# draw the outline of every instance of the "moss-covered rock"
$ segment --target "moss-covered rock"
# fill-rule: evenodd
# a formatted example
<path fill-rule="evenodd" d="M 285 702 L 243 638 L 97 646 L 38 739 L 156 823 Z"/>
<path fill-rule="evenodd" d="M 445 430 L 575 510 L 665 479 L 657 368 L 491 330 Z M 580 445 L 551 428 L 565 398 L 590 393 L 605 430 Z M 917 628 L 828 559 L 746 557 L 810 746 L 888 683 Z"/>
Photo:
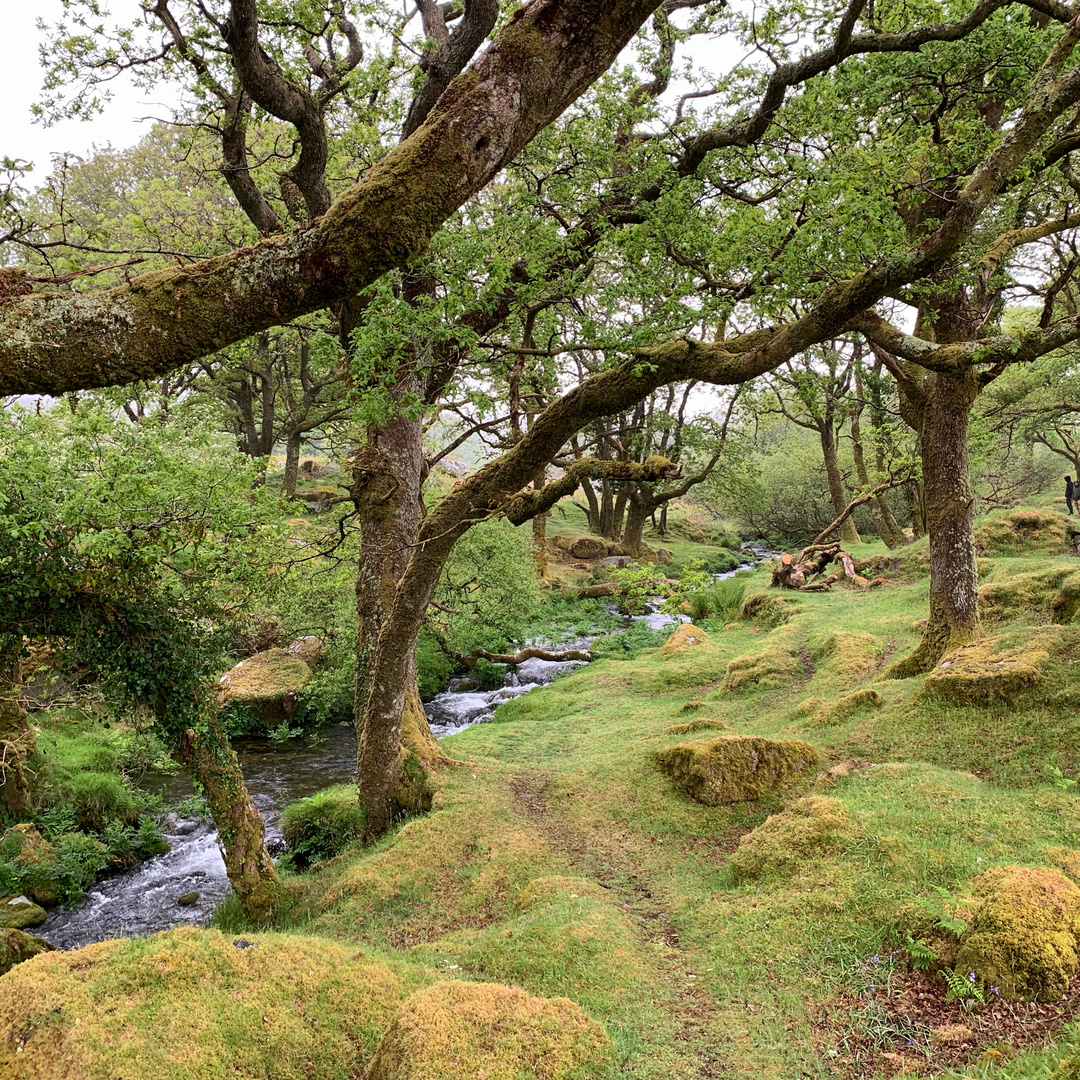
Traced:
<path fill-rule="evenodd" d="M 602 899 L 607 899 L 607 891 L 597 883 L 588 879 L 557 875 L 550 875 L 534 879 L 520 892 L 515 901 L 515 907 L 520 911 L 527 911 L 535 904 L 558 897 L 574 899 L 584 896 Z"/>
<path fill-rule="evenodd" d="M 0 975 L 4 974 L 18 964 L 28 960 L 44 952 L 53 951 L 54 947 L 45 940 L 17 929 L 0 929 Z"/>
<path fill-rule="evenodd" d="M 1034 571 L 1009 572 L 1006 568 L 992 566 L 989 579 L 979 589 L 980 615 L 985 619 L 1004 621 L 1038 612 L 1049 613 L 1054 623 L 1065 624 L 1074 620 L 1080 607 L 1080 572 L 1074 562 L 1063 560 Z"/>
<path fill-rule="evenodd" d="M 759 593 L 748 596 L 741 605 L 739 616 L 740 620 L 753 622 L 766 626 L 775 627 L 781 625 L 800 609 L 794 603 L 771 593 Z"/>
<path fill-rule="evenodd" d="M 240 948 L 218 931 L 180 928 L 144 939 L 106 941 L 77 951 L 45 953 L 14 968 L 0 982 L 0 1075 L 6 1080 L 143 1080 L 147 1078 L 209 1080 L 230 1077 L 259 1077 L 268 1080 L 351 1080 L 360 1074 L 409 989 L 386 963 L 360 958 L 354 951 L 324 939 L 268 934 L 247 934 L 251 947 Z"/>
<path fill-rule="evenodd" d="M 864 688 L 843 696 L 834 702 L 821 705 L 809 718 L 809 722 L 813 724 L 826 725 L 838 722 L 865 708 L 880 708 L 884 701 L 877 690 Z"/>
<path fill-rule="evenodd" d="M 1053 642 L 1052 636 L 1047 629 L 1033 633 L 1025 643 L 1007 645 L 997 638 L 984 638 L 948 653 L 927 677 L 923 693 L 958 704 L 987 704 L 995 702 L 1010 702 L 1039 682 Z"/>
<path fill-rule="evenodd" d="M 710 805 L 750 801 L 806 780 L 815 775 L 819 762 L 818 752 L 807 743 L 794 740 L 775 740 L 755 737 L 727 736 L 718 739 L 677 744 L 658 753 L 659 764 L 697 801 Z"/>
<path fill-rule="evenodd" d="M 842 630 L 835 630 L 828 633 L 812 651 L 815 659 L 822 669 L 832 669 L 843 676 L 844 680 L 850 683 L 862 682 L 871 677 L 877 669 L 884 651 L 884 642 L 875 634 Z"/>
<path fill-rule="evenodd" d="M 579 536 L 570 541 L 568 548 L 569 554 L 574 558 L 588 560 L 605 558 L 608 554 L 608 544 L 601 539 L 589 536 Z"/>
<path fill-rule="evenodd" d="M 844 841 L 858 837 L 860 829 L 840 800 L 822 795 L 811 795 L 798 800 L 784 812 L 770 817 L 761 825 L 740 839 L 738 850 L 733 853 L 729 864 L 735 881 L 740 882 L 792 872 L 809 857 L 837 851 Z"/>
<path fill-rule="evenodd" d="M 268 727 L 276 727 L 290 719 L 295 709 L 297 699 L 312 677 L 311 668 L 304 660 L 291 655 L 285 649 L 270 649 L 250 657 L 234 667 L 219 680 L 219 694 L 224 704 L 239 706 L 253 714 Z"/>
<path fill-rule="evenodd" d="M 1031 508 L 1020 508 L 989 515 L 976 524 L 974 532 L 976 550 L 983 555 L 1026 555 L 1043 554 L 1052 555 L 1072 553 L 1080 528 L 1067 516 L 1050 510 Z"/>
<path fill-rule="evenodd" d="M 40 925 L 47 920 L 47 912 L 23 893 L 0 898 L 0 928 L 7 928 L 20 930 Z"/>
<path fill-rule="evenodd" d="M 1060 846 L 1053 846 L 1046 849 L 1043 856 L 1048 864 L 1062 872 L 1075 883 L 1080 884 L 1080 851 Z"/>
<path fill-rule="evenodd" d="M 55 871 L 56 855 L 51 843 L 45 839 L 33 824 L 23 823 L 9 828 L 0 838 L 0 855 L 13 862 L 26 895 L 37 904 L 48 906 L 58 903 L 58 881 Z"/>
<path fill-rule="evenodd" d="M 384 1036 L 366 1075 L 367 1080 L 460 1080 L 464 1077 L 510 1080 L 526 1077 L 542 1080 L 597 1077 L 607 1072 L 611 1057 L 610 1043 L 604 1029 L 567 998 L 544 999 L 508 986 L 445 981 L 418 992 L 408 999 Z"/>
<path fill-rule="evenodd" d="M 976 893 L 982 898 L 973 921 L 962 939 L 954 968 L 962 978 L 971 975 L 997 987 L 1001 996 L 1012 999 L 1050 1001 L 1062 998 L 1079 964 L 1077 937 L 1080 930 L 1080 888 L 1059 871 L 1043 867 L 998 867 L 987 871 L 975 881 Z"/>
<path fill-rule="evenodd" d="M 661 648 L 661 656 L 669 656 L 687 647 L 699 645 L 707 643 L 709 639 L 705 632 L 691 623 L 685 623 L 678 627 Z"/>

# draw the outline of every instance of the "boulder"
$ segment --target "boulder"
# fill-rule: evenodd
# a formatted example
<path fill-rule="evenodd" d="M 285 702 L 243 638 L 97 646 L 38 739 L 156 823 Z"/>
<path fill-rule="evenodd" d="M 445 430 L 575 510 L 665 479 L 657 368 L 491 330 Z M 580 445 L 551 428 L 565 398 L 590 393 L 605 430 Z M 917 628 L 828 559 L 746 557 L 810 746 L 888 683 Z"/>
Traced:
<path fill-rule="evenodd" d="M 293 497 L 297 500 L 306 502 L 310 504 L 322 502 L 326 502 L 338 496 L 339 492 L 337 488 L 329 485 L 320 485 L 304 490 L 300 490 L 296 491 Z"/>
<path fill-rule="evenodd" d="M 240 948 L 218 931 L 183 927 L 142 939 L 110 940 L 76 950 L 45 953 L 12 969 L 0 982 L 0 1076 L 7 1080 L 142 1080 L 224 1077 L 309 1080 L 313 1077 L 362 1077 L 379 1033 L 388 1027 L 408 989 L 389 965 L 334 942 L 291 934 L 247 934 L 255 948 Z"/>
<path fill-rule="evenodd" d="M 766 626 L 779 626 L 788 620 L 799 608 L 790 601 L 770 593 L 757 593 L 746 598 L 740 608 L 739 619 L 743 621 L 750 621 Z"/>
<path fill-rule="evenodd" d="M 601 565 L 617 567 L 618 568 L 626 568 L 633 565 L 634 561 L 633 557 L 626 555 L 611 555 L 601 560 Z"/>
<path fill-rule="evenodd" d="M 325 654 L 324 645 L 322 639 L 314 635 L 309 635 L 294 640 L 287 646 L 287 651 L 290 656 L 302 660 L 313 669 L 323 661 Z"/>
<path fill-rule="evenodd" d="M 44 952 L 54 951 L 54 946 L 43 939 L 16 929 L 0 929 L 0 975 L 4 975 L 18 964 L 30 959 Z"/>
<path fill-rule="evenodd" d="M 591 536 L 581 536 L 574 539 L 569 545 L 569 553 L 573 558 L 590 560 L 595 559 L 602 559 L 608 555 L 608 546 L 605 541 Z"/>
<path fill-rule="evenodd" d="M 947 654 L 927 677 L 922 693 L 957 704 L 966 705 L 1013 701 L 1022 693 L 1035 686 L 1041 679 L 1043 666 L 1049 658 L 1050 637 L 1045 630 L 1033 635 L 1030 640 L 1018 645 L 1006 646 L 997 638 L 983 639 L 958 648 Z"/>
<path fill-rule="evenodd" d="M 0 836 L 0 852 L 6 859 L 15 863 L 26 896 L 36 904 L 50 906 L 58 902 L 58 883 L 55 871 L 56 857 L 52 844 L 44 838 L 33 824 L 24 823 L 15 825 Z"/>
<path fill-rule="evenodd" d="M 690 623 L 685 623 L 678 627 L 661 648 L 661 656 L 669 656 L 685 648 L 703 644 L 709 641 L 708 635 L 704 631 Z"/>
<path fill-rule="evenodd" d="M 525 1076 L 539 1080 L 582 1077 L 608 1070 L 612 1048 L 603 1028 L 567 998 L 537 998 L 523 990 L 497 984 L 479 984 L 453 981 L 437 983 L 410 996 L 384 1035 L 366 1074 L 367 1080 L 460 1080 L 465 1077 L 511 1080 Z"/>
<path fill-rule="evenodd" d="M 854 631 L 838 630 L 829 632 L 812 652 L 820 667 L 832 670 L 848 684 L 866 681 L 876 672 L 886 644 L 874 634 Z"/>
<path fill-rule="evenodd" d="M 0 928 L 21 930 L 40 925 L 46 921 L 47 915 L 45 910 L 24 894 L 0 898 Z"/>
<path fill-rule="evenodd" d="M 697 801 L 709 805 L 727 804 L 755 800 L 774 792 L 811 779 L 816 773 L 819 763 L 818 752 L 807 743 L 795 740 L 775 740 L 756 737 L 726 736 L 715 739 L 677 744 L 658 753 L 657 758 L 662 769 L 670 775 Z"/>
<path fill-rule="evenodd" d="M 746 689 L 766 689 L 782 686 L 799 678 L 803 672 L 801 661 L 781 640 L 775 640 L 760 652 L 745 654 L 731 660 L 727 666 L 722 686 L 725 691 L 731 692 Z"/>
<path fill-rule="evenodd" d="M 269 727 L 275 727 L 291 718 L 299 695 L 311 679 L 311 668 L 304 660 L 291 655 L 286 649 L 271 649 L 257 654 L 241 662 L 219 680 L 219 691 L 223 704 L 236 703 L 251 711 Z"/>
<path fill-rule="evenodd" d="M 822 795 L 812 795 L 798 800 L 784 812 L 771 816 L 761 825 L 740 839 L 738 849 L 731 855 L 730 866 L 734 879 L 738 882 L 792 873 L 802 864 L 817 856 L 838 851 L 844 841 L 856 838 L 861 830 L 840 800 Z"/>
<path fill-rule="evenodd" d="M 835 702 L 824 703 L 809 717 L 809 722 L 813 724 L 826 725 L 838 722 L 867 707 L 878 708 L 882 706 L 883 700 L 878 690 L 864 688 L 843 696 Z"/>
<path fill-rule="evenodd" d="M 672 565 L 674 560 L 673 554 L 670 550 L 663 548 L 658 548 L 656 551 L 657 562 L 663 565 Z"/>
<path fill-rule="evenodd" d="M 1080 933 L 1080 888 L 1059 871 L 1044 867 L 996 867 L 981 874 L 974 885 L 982 900 L 957 952 L 955 972 L 964 979 L 971 976 L 997 987 L 999 995 L 1008 999 L 1051 1001 L 1061 999 L 1080 963 L 1077 938 Z"/>

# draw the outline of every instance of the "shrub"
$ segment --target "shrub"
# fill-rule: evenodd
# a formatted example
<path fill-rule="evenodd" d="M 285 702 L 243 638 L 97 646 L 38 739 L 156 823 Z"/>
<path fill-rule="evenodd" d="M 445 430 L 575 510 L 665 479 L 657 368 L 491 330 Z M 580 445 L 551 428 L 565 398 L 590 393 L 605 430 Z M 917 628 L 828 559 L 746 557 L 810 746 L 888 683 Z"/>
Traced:
<path fill-rule="evenodd" d="M 134 824 L 139 815 L 140 807 L 138 798 L 120 775 L 101 772 L 85 772 L 71 778 L 65 783 L 67 799 L 73 808 L 78 826 L 83 829 L 102 831 L 109 823 L 119 823 L 125 826 Z"/>
<path fill-rule="evenodd" d="M 356 788 L 352 785 L 336 785 L 290 804 L 284 811 L 281 818 L 282 833 L 289 847 L 287 860 L 296 867 L 302 869 L 314 863 L 337 855 L 361 834 L 364 824 L 364 815 L 358 803 Z"/>
<path fill-rule="evenodd" d="M 624 631 L 617 631 L 596 640 L 590 648 L 595 659 L 618 659 L 627 660 L 636 658 L 643 650 L 661 647 L 667 640 L 671 633 L 673 626 L 654 631 L 641 621 L 635 621 Z"/>

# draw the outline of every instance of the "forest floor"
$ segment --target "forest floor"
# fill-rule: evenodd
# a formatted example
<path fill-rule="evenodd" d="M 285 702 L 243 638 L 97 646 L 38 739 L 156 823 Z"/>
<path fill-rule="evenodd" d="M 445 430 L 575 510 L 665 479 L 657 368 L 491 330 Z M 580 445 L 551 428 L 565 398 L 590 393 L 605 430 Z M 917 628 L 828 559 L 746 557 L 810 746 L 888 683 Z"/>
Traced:
<path fill-rule="evenodd" d="M 639 1080 L 843 1078 L 936 1076 L 1028 1080 L 1080 1076 L 1079 981 L 1056 1003 L 1005 1002 L 990 988 L 953 1000 L 941 971 L 950 968 L 978 874 L 993 866 L 1075 866 L 1080 798 L 1069 780 L 1080 771 L 1080 626 L 1053 624 L 1080 561 L 1053 537 L 1011 541 L 999 528 L 980 563 L 986 632 L 1007 648 L 1032 639 L 1048 644 L 1029 684 L 1000 700 L 950 700 L 926 688 L 926 676 L 896 682 L 881 678 L 889 662 L 914 648 L 926 613 L 925 541 L 896 559 L 877 588 L 840 587 L 823 594 L 787 594 L 766 620 L 703 625 L 708 639 L 665 655 L 653 649 L 631 660 L 602 660 L 501 707 L 494 722 L 475 726 L 441 744 L 458 765 L 441 770 L 433 812 L 403 823 L 372 849 L 351 851 L 291 881 L 298 902 L 278 930 L 303 941 L 332 942 L 400 973 L 404 989 L 452 978 L 509 984 L 543 997 L 568 997 L 604 1026 L 615 1048 L 611 1077 Z M 823 757 L 821 772 L 807 787 L 754 802 L 715 807 L 695 802 L 657 765 L 658 750 L 724 733 L 809 741 Z M 849 825 L 811 845 L 763 829 L 757 836 L 760 866 L 731 861 L 755 842 L 745 838 L 809 793 L 827 797 Z M 881 697 L 844 709 L 828 708 L 853 691 L 870 687 Z M 227 935 L 254 931 L 228 909 L 218 919 Z M 748 595 L 768 592 L 768 571 L 748 577 Z M 879 544 L 856 548 L 858 557 L 884 553 Z M 743 679 L 725 679 L 735 659 Z"/>

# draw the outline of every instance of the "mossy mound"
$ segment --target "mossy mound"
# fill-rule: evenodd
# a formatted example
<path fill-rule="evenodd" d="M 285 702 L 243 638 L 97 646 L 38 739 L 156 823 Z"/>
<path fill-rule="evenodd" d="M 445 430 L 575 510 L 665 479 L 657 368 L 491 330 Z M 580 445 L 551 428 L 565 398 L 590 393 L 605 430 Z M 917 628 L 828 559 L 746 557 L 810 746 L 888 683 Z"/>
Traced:
<path fill-rule="evenodd" d="M 657 758 L 663 770 L 670 775 L 697 801 L 709 805 L 716 805 L 751 801 L 814 776 L 819 763 L 818 752 L 807 743 L 795 740 L 775 740 L 756 737 L 728 736 L 712 740 L 682 743 L 659 752 Z"/>
<path fill-rule="evenodd" d="M 974 530 L 976 550 L 983 555 L 1064 555 L 1075 551 L 1074 545 L 1080 529 L 1066 516 L 1047 509 L 1021 508 L 990 515 L 978 522 Z"/>
<path fill-rule="evenodd" d="M 259 933 L 234 942 L 217 931 L 181 928 L 141 939 L 107 941 L 75 951 L 45 953 L 12 969 L 0 984 L 0 1075 L 7 1080 L 147 1080 L 220 1080 L 258 1076 L 267 1080 L 349 1080 L 359 1075 L 409 989 L 386 964 L 363 959 L 329 940 Z"/>
<path fill-rule="evenodd" d="M 1072 622 L 1080 609 L 1080 572 L 1072 562 L 1063 560 L 1063 564 L 1053 565 L 1034 571 L 1007 573 L 991 570 L 994 576 L 978 589 L 980 613 L 984 618 L 1004 621 L 1034 612 L 1049 613 L 1055 623 L 1063 624 Z"/>
<path fill-rule="evenodd" d="M 226 704 L 239 706 L 253 714 L 269 727 L 275 727 L 288 720 L 295 709 L 297 699 L 312 677 L 311 668 L 304 660 L 291 655 L 285 649 L 269 649 L 244 660 L 219 680 L 219 693 Z"/>
<path fill-rule="evenodd" d="M 840 800 L 822 795 L 812 795 L 797 800 L 788 810 L 770 817 L 761 825 L 740 839 L 738 849 L 732 854 L 729 865 L 735 882 L 741 882 L 794 872 L 809 857 L 837 851 L 845 840 L 855 839 L 861 830 Z"/>
<path fill-rule="evenodd" d="M 739 615 L 740 620 L 754 622 L 764 626 L 776 627 L 784 623 L 800 609 L 794 603 L 771 593 L 758 593 L 747 597 L 741 605 Z"/>
<path fill-rule="evenodd" d="M 611 1056 L 610 1042 L 603 1028 L 567 998 L 537 998 L 522 990 L 496 984 L 444 982 L 420 991 L 408 999 L 386 1033 L 367 1072 L 367 1080 L 459 1080 L 464 1077 L 511 1080 L 521 1077 L 555 1080 L 601 1076 L 607 1072 Z"/>
<path fill-rule="evenodd" d="M 858 683 L 870 678 L 878 668 L 884 649 L 884 642 L 874 634 L 841 630 L 835 630 L 828 633 L 812 651 L 815 659 L 822 668 L 833 669 L 842 675 L 845 681 Z"/>
<path fill-rule="evenodd" d="M 808 720 L 813 724 L 827 725 L 838 722 L 867 707 L 878 708 L 882 706 L 883 700 L 878 690 L 864 688 L 843 696 L 835 702 L 822 704 Z"/>
<path fill-rule="evenodd" d="M 1080 884 L 1080 851 L 1059 846 L 1053 846 L 1045 850 L 1044 855 L 1046 862 L 1063 873 L 1075 883 Z"/>
<path fill-rule="evenodd" d="M 588 879 L 557 875 L 549 875 L 532 880 L 518 896 L 515 902 L 516 909 L 524 912 L 535 904 L 555 898 L 564 899 L 577 899 L 584 896 L 602 900 L 607 899 L 607 891 L 597 883 Z"/>
<path fill-rule="evenodd" d="M 732 659 L 727 666 L 722 685 L 723 691 L 732 692 L 748 689 L 768 689 L 783 686 L 800 677 L 804 670 L 799 658 L 786 648 L 781 641 L 776 641 L 760 652 L 750 653 Z"/>
<path fill-rule="evenodd" d="M 998 638 L 986 638 L 966 645 L 947 654 L 927 677 L 922 693 L 950 702 L 964 705 L 1014 701 L 1020 694 L 1036 685 L 1042 677 L 1042 669 L 1049 657 L 1052 636 L 1044 632 L 1034 634 L 1022 644 L 1006 645 Z"/>
<path fill-rule="evenodd" d="M 730 726 L 723 721 L 703 718 L 688 722 L 669 726 L 664 729 L 664 734 L 675 734 L 682 735 L 689 734 L 699 731 L 731 731 Z"/>
<path fill-rule="evenodd" d="M 605 558 L 608 554 L 608 544 L 604 540 L 589 536 L 579 536 L 570 540 L 567 545 L 568 553 L 574 558 L 586 560 Z"/>
<path fill-rule="evenodd" d="M 709 638 L 705 632 L 691 623 L 685 623 L 678 627 L 661 648 L 661 656 L 668 656 L 687 647 L 700 645 L 708 642 Z"/>
<path fill-rule="evenodd" d="M 965 979 L 971 974 L 998 988 L 999 995 L 1011 999 L 1051 1001 L 1061 999 L 1079 965 L 1077 938 L 1080 928 L 1080 888 L 1058 870 L 1042 867 L 996 867 L 976 878 L 976 889 L 983 899 L 971 926 L 961 941 L 954 970 Z"/>
<path fill-rule="evenodd" d="M 45 922 L 47 915 L 45 910 L 26 896 L 22 894 L 0 898 L 0 928 L 7 928 L 20 930 L 40 925 Z"/>
<path fill-rule="evenodd" d="M 315 503 L 336 498 L 340 493 L 337 488 L 329 485 L 318 485 L 306 489 L 296 491 L 293 497 L 297 500 L 309 503 Z"/>
<path fill-rule="evenodd" d="M 42 939 L 17 929 L 0 929 L 0 975 L 4 974 L 17 965 L 45 952 L 53 951 L 54 947 Z"/>

